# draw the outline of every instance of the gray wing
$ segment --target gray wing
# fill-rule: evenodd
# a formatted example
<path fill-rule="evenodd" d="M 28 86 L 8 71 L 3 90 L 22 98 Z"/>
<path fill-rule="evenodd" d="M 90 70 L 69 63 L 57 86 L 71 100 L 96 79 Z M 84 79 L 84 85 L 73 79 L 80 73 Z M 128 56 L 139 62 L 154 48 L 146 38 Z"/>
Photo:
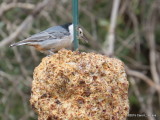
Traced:
<path fill-rule="evenodd" d="M 35 34 L 28 38 L 23 41 L 28 42 L 37 42 L 49 39 L 51 40 L 54 39 L 60 39 L 65 36 L 69 36 L 70 34 L 68 31 L 63 28 L 59 26 L 56 26 L 49 28 L 39 33 Z"/>

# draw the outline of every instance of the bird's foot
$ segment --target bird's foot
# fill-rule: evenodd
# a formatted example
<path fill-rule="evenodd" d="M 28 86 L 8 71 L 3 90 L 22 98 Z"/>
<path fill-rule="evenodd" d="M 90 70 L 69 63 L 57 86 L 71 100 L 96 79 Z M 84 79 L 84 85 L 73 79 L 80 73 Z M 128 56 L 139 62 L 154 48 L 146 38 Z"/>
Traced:
<path fill-rule="evenodd" d="M 49 50 L 48 50 L 47 54 L 48 52 L 47 57 L 49 57 L 55 54 L 52 50 L 53 49 Z"/>

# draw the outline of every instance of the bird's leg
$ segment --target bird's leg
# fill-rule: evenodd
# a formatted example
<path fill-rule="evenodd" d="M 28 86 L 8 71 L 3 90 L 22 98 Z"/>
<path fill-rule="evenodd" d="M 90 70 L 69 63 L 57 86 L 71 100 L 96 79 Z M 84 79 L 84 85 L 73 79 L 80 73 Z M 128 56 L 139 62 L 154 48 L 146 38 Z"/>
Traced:
<path fill-rule="evenodd" d="M 50 50 L 49 49 L 49 54 L 52 55 L 54 55 L 54 52 Z"/>
<path fill-rule="evenodd" d="M 53 49 L 50 49 L 50 51 L 49 49 L 47 53 L 49 54 L 47 56 L 49 57 L 53 55 L 54 55 Z"/>

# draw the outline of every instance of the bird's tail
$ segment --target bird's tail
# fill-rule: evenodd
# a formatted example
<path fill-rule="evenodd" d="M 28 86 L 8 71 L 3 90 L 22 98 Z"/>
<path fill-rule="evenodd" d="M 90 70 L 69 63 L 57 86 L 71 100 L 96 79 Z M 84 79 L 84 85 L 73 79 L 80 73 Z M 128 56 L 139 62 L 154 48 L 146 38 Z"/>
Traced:
<path fill-rule="evenodd" d="M 14 43 L 9 46 L 10 47 L 19 46 L 28 44 L 28 42 L 16 42 L 18 43 Z"/>

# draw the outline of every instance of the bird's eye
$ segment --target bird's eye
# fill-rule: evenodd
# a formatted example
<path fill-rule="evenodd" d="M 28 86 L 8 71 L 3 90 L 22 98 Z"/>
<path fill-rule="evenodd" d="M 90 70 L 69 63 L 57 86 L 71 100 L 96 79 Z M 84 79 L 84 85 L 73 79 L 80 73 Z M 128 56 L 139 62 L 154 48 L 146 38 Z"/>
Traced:
<path fill-rule="evenodd" d="M 82 31 L 83 30 L 79 28 L 79 34 L 83 34 Z"/>

